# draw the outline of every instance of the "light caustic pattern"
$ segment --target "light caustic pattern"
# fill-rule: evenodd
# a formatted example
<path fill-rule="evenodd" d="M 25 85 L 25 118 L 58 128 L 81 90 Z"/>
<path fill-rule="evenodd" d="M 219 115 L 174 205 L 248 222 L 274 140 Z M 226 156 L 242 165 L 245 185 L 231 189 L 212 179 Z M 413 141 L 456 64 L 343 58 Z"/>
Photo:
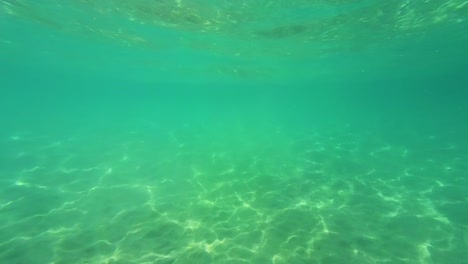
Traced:
<path fill-rule="evenodd" d="M 23 132 L 2 139 L 2 156 L 0 204 L 0 263 L 321 263 L 459 263 L 467 258 L 468 234 L 466 165 L 458 145 L 430 135 L 419 135 L 411 145 L 391 143 L 366 133 L 355 134 L 351 130 L 294 132 L 275 127 L 251 130 L 246 127 L 193 127 L 188 126 L 160 129 L 145 128 L 121 134 L 80 133 L 61 139 Z"/>

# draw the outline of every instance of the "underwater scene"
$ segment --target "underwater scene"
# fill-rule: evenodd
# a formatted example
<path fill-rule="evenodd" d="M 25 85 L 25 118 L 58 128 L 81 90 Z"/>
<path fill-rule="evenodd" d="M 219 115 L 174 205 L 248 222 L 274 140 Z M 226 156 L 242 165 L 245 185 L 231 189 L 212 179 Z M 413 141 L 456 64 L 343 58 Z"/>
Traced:
<path fill-rule="evenodd" d="M 0 263 L 11 264 L 350 264 L 468 264 L 468 0 L 223 0 L 0 0 Z"/>

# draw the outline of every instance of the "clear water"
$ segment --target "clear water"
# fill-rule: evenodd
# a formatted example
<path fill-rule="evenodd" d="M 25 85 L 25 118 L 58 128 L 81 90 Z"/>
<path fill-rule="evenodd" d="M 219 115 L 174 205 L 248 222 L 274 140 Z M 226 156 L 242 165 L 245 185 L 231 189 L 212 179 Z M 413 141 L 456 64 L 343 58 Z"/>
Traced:
<path fill-rule="evenodd" d="M 353 263 L 468 264 L 468 105 L 468 61 L 468 2 L 461 0 L 368 1 L 360 0 L 233 1 L 77 0 L 1 0 L 0 13 L 0 263 L 114 263 L 272 263 Z"/>

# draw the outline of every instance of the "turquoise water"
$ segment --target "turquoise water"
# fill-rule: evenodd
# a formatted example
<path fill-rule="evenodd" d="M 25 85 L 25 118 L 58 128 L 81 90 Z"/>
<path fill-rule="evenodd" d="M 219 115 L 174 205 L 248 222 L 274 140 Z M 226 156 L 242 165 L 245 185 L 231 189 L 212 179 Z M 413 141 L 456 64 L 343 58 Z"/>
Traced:
<path fill-rule="evenodd" d="M 468 2 L 461 0 L 403 1 L 327 0 L 315 1 L 241 1 L 69 0 L 0 0 L 0 263 L 29 264 L 153 263 L 157 264 L 206 263 L 313 263 L 322 264 L 341 263 L 468 264 L 468 103 L 468 59 Z"/>

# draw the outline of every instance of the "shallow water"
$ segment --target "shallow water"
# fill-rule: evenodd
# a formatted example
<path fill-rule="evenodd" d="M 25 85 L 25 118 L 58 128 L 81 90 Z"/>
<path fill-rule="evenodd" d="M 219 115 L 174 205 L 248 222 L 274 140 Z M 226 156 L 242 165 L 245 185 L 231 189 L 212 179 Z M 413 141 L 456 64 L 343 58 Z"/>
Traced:
<path fill-rule="evenodd" d="M 305 263 L 368 263 L 463 264 L 468 258 L 468 166 L 467 137 L 468 64 L 466 60 L 468 3 L 461 1 L 313 1 L 227 1 L 214 4 L 208 1 L 52 1 L 0 0 L 0 122 L 0 263 Z"/>

